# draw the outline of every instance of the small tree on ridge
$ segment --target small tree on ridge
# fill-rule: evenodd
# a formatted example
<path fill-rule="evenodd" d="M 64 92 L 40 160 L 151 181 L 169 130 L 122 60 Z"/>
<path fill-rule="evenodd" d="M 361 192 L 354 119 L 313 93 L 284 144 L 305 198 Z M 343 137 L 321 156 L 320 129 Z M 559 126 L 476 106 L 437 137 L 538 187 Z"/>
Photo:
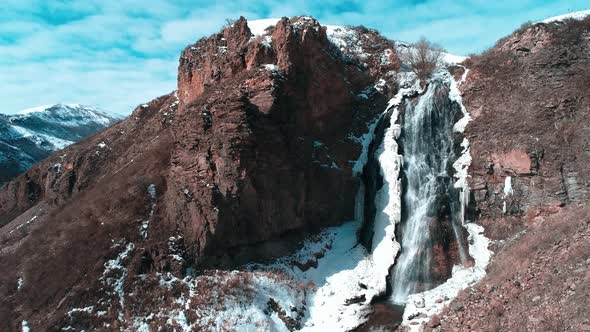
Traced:
<path fill-rule="evenodd" d="M 400 52 L 401 59 L 403 63 L 407 64 L 420 80 L 424 81 L 430 78 L 441 62 L 444 49 L 438 45 L 429 41 L 422 36 L 417 42 L 411 45 L 412 46 Z"/>

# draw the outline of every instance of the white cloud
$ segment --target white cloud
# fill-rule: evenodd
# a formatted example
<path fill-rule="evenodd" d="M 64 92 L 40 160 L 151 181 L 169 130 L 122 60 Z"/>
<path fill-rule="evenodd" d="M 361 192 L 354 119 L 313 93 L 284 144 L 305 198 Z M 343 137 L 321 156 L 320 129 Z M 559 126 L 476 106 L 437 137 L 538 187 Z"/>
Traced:
<path fill-rule="evenodd" d="M 460 54 L 482 50 L 527 20 L 537 20 L 575 10 L 588 9 L 587 0 L 547 1 L 522 0 L 474 1 L 425 0 L 407 1 L 350 1 L 330 0 L 313 2 L 302 0 L 283 1 L 227 0 L 223 2 L 181 0 L 175 1 L 160 0 L 76 1 L 48 0 L 3 0 L 0 20 L 0 112 L 11 113 L 32 106 L 57 102 L 74 102 L 99 106 L 117 113 L 129 113 L 135 106 L 175 89 L 177 62 L 180 50 L 201 37 L 218 31 L 227 18 L 236 18 L 241 15 L 250 19 L 299 15 L 313 15 L 325 24 L 340 24 L 363 25 L 378 29 L 389 38 L 412 41 L 423 35 L 441 44 L 452 52 Z"/>
<path fill-rule="evenodd" d="M 97 106 L 119 114 L 127 114 L 137 105 L 156 97 L 174 90 L 176 86 L 176 59 L 166 60 L 137 60 L 126 63 L 98 62 L 93 64 L 81 63 L 70 60 L 59 60 L 42 63 L 26 64 L 3 68 L 3 72 L 8 79 L 3 83 L 4 87 L 1 93 L 5 104 L 16 110 L 37 105 L 63 102 L 67 103 L 80 102 L 84 104 Z"/>

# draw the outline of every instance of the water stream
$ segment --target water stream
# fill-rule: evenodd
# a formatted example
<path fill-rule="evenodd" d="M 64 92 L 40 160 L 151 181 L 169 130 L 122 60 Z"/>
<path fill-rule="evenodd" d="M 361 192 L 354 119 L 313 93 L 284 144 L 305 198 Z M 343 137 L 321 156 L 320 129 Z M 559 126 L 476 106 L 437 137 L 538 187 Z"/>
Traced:
<path fill-rule="evenodd" d="M 445 82 L 436 80 L 429 85 L 424 93 L 416 98 L 405 100 L 401 114 L 401 134 L 399 141 L 403 158 L 402 177 L 402 216 L 398 239 L 402 248 L 390 275 L 392 288 L 391 301 L 397 304 L 404 304 L 408 295 L 430 289 L 443 282 L 439 276 L 433 277 L 434 269 L 440 274 L 441 266 L 457 263 L 465 263 L 467 258 L 462 231 L 461 203 L 459 193 L 453 186 L 453 164 L 461 154 L 456 143 L 456 135 L 453 131 L 453 127 L 461 113 L 460 106 L 449 100 L 449 87 Z M 452 255 L 458 256 L 453 259 Z"/>

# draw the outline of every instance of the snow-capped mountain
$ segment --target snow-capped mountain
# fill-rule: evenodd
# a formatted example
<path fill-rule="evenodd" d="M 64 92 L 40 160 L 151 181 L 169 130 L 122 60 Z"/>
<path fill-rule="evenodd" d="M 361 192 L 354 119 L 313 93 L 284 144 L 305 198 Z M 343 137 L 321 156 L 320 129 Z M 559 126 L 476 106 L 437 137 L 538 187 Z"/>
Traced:
<path fill-rule="evenodd" d="M 58 104 L 54 105 L 42 106 L 24 110 L 16 114 L 10 115 L 0 114 L 0 184 L 25 171 L 36 162 L 48 156 L 55 151 L 59 150 L 111 125 L 120 119 L 95 108 L 76 104 Z"/>

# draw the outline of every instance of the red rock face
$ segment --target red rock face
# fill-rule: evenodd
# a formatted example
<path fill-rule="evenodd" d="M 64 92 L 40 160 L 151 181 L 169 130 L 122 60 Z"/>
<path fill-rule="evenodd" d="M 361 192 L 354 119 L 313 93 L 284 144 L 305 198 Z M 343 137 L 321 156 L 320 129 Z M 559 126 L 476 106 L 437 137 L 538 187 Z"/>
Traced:
<path fill-rule="evenodd" d="M 253 43 L 249 43 L 251 34 L 245 19 L 241 18 L 232 25 L 226 28 L 222 32 L 200 40 L 195 44 L 187 47 L 181 54 L 179 62 L 178 87 L 178 93 L 181 109 L 189 102 L 201 95 L 206 87 L 223 81 L 246 69 L 246 60 L 244 54 L 251 55 L 250 61 L 257 57 L 258 46 Z"/>
<path fill-rule="evenodd" d="M 482 221 L 506 217 L 507 223 L 489 222 L 488 230 L 499 238 L 510 235 L 524 226 L 527 214 L 533 214 L 556 201 L 566 204 L 587 199 L 590 170 L 589 137 L 585 134 L 590 118 L 590 101 L 586 92 L 590 87 L 588 71 L 590 67 L 588 52 L 590 45 L 587 38 L 588 23 L 587 19 L 566 24 L 538 24 L 524 28 L 498 42 L 497 46 L 480 56 L 467 61 L 467 67 L 471 68 L 466 82 L 462 87 L 465 105 L 474 119 L 467 128 L 466 134 L 471 144 L 472 165 L 470 169 L 474 196 Z M 508 195 L 503 192 L 506 176 L 512 176 L 513 193 Z M 502 210 L 506 201 L 506 213 Z"/>
<path fill-rule="evenodd" d="M 491 159 L 494 164 L 499 166 L 499 171 L 513 172 L 520 175 L 526 175 L 530 173 L 531 169 L 531 162 L 530 158 L 526 152 L 522 150 L 511 150 L 510 152 L 501 154 L 492 154 Z"/>
<path fill-rule="evenodd" d="M 215 262 L 231 263 L 261 256 L 259 248 L 250 247 L 253 242 L 272 241 L 275 254 L 286 252 L 284 234 L 312 231 L 352 218 L 354 197 L 357 185 L 352 176 L 350 162 L 358 152 L 357 147 L 345 144 L 351 128 L 362 128 L 364 121 L 384 108 L 386 97 L 378 92 L 368 100 L 355 101 L 356 93 L 377 79 L 378 69 L 360 71 L 356 64 L 344 62 L 328 39 L 325 28 L 310 18 L 282 18 L 267 37 L 251 37 L 246 21 L 241 19 L 218 35 L 200 41 L 183 52 L 179 68 L 179 97 L 182 109 L 174 132 L 177 149 L 172 158 L 176 166 L 171 170 L 170 179 L 179 180 L 174 186 L 180 188 L 168 201 L 171 206 L 169 219 L 178 221 L 186 227 L 189 241 L 202 256 L 209 252 Z M 203 48 L 216 49 L 223 39 L 224 52 L 213 57 L 195 51 Z M 210 75 L 209 68 L 229 66 L 233 69 L 217 75 Z M 199 204 L 181 199 L 183 191 L 200 198 Z M 372 32 L 370 37 L 390 47 Z M 194 123 L 193 129 L 183 128 L 186 122 Z M 222 84 L 207 86 L 216 80 Z"/>
<path fill-rule="evenodd" d="M 73 322 L 67 311 L 103 299 L 112 305 L 96 303 L 96 309 L 108 312 L 98 320 L 76 320 L 79 328 L 94 329 L 106 322 L 112 327 L 131 327 L 133 322 L 125 320 L 154 303 L 137 299 L 151 297 L 158 290 L 149 282 L 168 272 L 182 278 L 187 267 L 198 269 L 232 267 L 247 261 L 262 260 L 290 252 L 303 237 L 324 227 L 352 219 L 357 180 L 352 174 L 351 163 L 360 154 L 360 146 L 355 139 L 366 132 L 366 124 L 385 108 L 386 102 L 395 91 L 395 82 L 385 74 L 396 67 L 393 44 L 370 30 L 352 29 L 361 46 L 371 55 L 346 55 L 329 41 L 325 29 L 317 21 L 306 18 L 283 18 L 272 30 L 272 41 L 252 36 L 245 20 L 241 19 L 220 33 L 201 40 L 183 51 L 179 62 L 178 95 L 166 95 L 136 109 L 128 119 L 39 163 L 0 191 L 0 267 L 0 330 L 14 330 L 25 318 L 33 331 L 59 329 Z M 117 293 L 104 285 L 108 278 L 122 278 L 121 286 L 136 296 L 126 302 L 145 307 L 119 307 Z M 128 247 L 128 255 L 120 259 L 126 267 L 105 276 L 105 264 L 116 259 Z M 377 60 L 386 52 L 391 60 L 383 64 Z M 25 280 L 22 289 L 16 289 L 19 278 Z M 385 79 L 378 89 L 373 86 L 381 78 Z M 59 171 L 53 166 L 58 163 L 63 165 Z"/>

